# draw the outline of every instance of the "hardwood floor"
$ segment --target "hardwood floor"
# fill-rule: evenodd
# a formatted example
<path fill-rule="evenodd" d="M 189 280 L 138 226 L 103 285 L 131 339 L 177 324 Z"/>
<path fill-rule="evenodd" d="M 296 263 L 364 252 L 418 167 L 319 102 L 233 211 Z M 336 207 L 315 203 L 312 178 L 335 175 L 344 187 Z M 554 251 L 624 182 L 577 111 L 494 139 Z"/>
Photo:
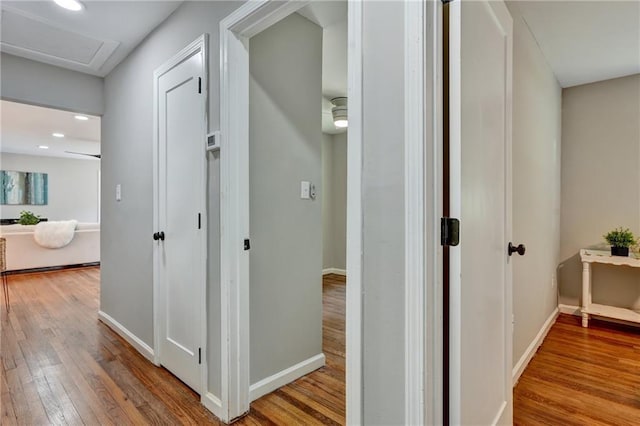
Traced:
<path fill-rule="evenodd" d="M 215 417 L 200 404 L 198 396 L 166 370 L 155 367 L 123 340 L 97 319 L 99 303 L 99 268 L 87 268 L 54 272 L 10 276 L 11 313 L 1 312 L 0 354 L 2 359 L 1 395 L 0 404 L 2 425 L 21 424 L 37 425 L 52 424 L 118 424 L 220 424 Z M 324 331 L 323 344 L 327 362 L 326 366 L 252 403 L 250 414 L 235 423 L 242 425 L 269 424 L 344 424 L 345 409 L 344 342 L 345 287 L 343 276 L 326 276 L 324 282 Z"/>
<path fill-rule="evenodd" d="M 514 391 L 514 425 L 640 425 L 640 329 L 592 320 L 588 329 L 582 328 L 580 316 L 561 315 L 550 331 L 542 346 L 523 374 Z"/>

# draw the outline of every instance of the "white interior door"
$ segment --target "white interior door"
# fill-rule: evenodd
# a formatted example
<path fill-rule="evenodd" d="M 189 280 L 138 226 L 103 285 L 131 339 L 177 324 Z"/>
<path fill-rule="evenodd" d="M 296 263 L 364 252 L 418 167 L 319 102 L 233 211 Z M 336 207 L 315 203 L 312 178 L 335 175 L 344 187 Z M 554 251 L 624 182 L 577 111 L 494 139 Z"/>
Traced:
<path fill-rule="evenodd" d="M 451 216 L 461 219 L 460 245 L 451 249 L 450 385 L 451 423 L 467 425 L 512 424 L 512 273 L 508 248 L 511 235 L 511 90 L 512 56 L 512 19 L 503 1 L 457 0 L 450 4 L 450 150 Z"/>
<path fill-rule="evenodd" d="M 160 338 L 158 342 L 159 362 L 194 390 L 200 392 L 201 382 L 200 372 L 201 350 L 201 302 L 203 298 L 201 264 L 203 255 L 201 242 L 204 218 L 202 208 L 202 165 L 204 153 L 205 97 L 201 92 L 202 64 L 202 52 L 198 52 L 161 75 L 158 81 L 158 231 L 160 235 L 156 234 L 158 249 L 158 330 Z"/>

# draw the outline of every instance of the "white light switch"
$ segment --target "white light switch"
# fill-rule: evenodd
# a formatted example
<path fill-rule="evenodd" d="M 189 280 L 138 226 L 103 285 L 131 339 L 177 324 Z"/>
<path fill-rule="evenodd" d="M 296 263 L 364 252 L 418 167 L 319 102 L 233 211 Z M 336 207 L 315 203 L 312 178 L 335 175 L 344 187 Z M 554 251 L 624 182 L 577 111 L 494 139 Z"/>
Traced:
<path fill-rule="evenodd" d="M 116 201 L 121 201 L 121 184 L 117 184 L 116 187 Z"/>
<path fill-rule="evenodd" d="M 300 198 L 303 199 L 310 199 L 310 189 L 311 185 L 310 182 L 306 181 L 302 181 L 301 184 L 301 189 Z"/>

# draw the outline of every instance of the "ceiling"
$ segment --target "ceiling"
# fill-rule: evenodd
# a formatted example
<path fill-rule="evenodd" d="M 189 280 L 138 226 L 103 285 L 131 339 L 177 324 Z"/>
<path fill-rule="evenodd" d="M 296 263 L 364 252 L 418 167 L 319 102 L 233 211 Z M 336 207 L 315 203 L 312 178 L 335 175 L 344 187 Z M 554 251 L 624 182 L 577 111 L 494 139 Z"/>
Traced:
<path fill-rule="evenodd" d="M 507 3 L 513 15 L 520 14 L 528 26 L 562 87 L 569 87 L 640 73 L 640 1 L 512 1 Z"/>
<path fill-rule="evenodd" d="M 93 75 L 104 77 L 134 49 L 151 31 L 168 17 L 182 2 L 178 1 L 83 1 L 84 9 L 78 12 L 68 11 L 58 6 L 52 1 L 6 1 L 1 2 L 0 50 L 7 53 Z"/>
<path fill-rule="evenodd" d="M 0 100 L 0 152 L 5 153 L 71 158 L 89 160 L 98 160 L 93 157 L 81 155 L 64 153 L 70 151 L 91 154 L 100 154 L 100 117 L 85 115 L 89 120 L 81 121 L 74 118 L 76 113 Z M 55 131 L 64 134 L 65 138 L 58 138 L 51 136 Z M 39 149 L 40 145 L 48 146 L 50 149 Z"/>
<path fill-rule="evenodd" d="M 322 89 L 323 96 L 322 103 L 322 127 L 323 133 L 334 134 L 347 132 L 345 128 L 335 128 L 331 111 L 332 105 L 329 101 L 334 97 L 347 96 L 347 1 L 323 1 L 313 2 L 297 12 L 323 28 Z"/>

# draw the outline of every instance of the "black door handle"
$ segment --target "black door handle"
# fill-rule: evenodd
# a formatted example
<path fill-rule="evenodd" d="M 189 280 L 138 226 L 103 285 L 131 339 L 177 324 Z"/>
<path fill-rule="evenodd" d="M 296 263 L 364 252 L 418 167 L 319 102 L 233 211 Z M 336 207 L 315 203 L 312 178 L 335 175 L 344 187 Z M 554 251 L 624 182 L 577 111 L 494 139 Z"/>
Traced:
<path fill-rule="evenodd" d="M 156 241 L 160 240 L 164 241 L 165 237 L 165 235 L 163 231 L 159 231 L 161 232 L 155 232 L 153 235 L 153 239 Z"/>
<path fill-rule="evenodd" d="M 511 256 L 516 252 L 521 256 L 525 255 L 526 249 L 526 248 L 523 244 L 519 244 L 516 248 L 516 246 L 514 246 L 510 241 L 508 247 L 508 252 L 509 256 Z"/>

